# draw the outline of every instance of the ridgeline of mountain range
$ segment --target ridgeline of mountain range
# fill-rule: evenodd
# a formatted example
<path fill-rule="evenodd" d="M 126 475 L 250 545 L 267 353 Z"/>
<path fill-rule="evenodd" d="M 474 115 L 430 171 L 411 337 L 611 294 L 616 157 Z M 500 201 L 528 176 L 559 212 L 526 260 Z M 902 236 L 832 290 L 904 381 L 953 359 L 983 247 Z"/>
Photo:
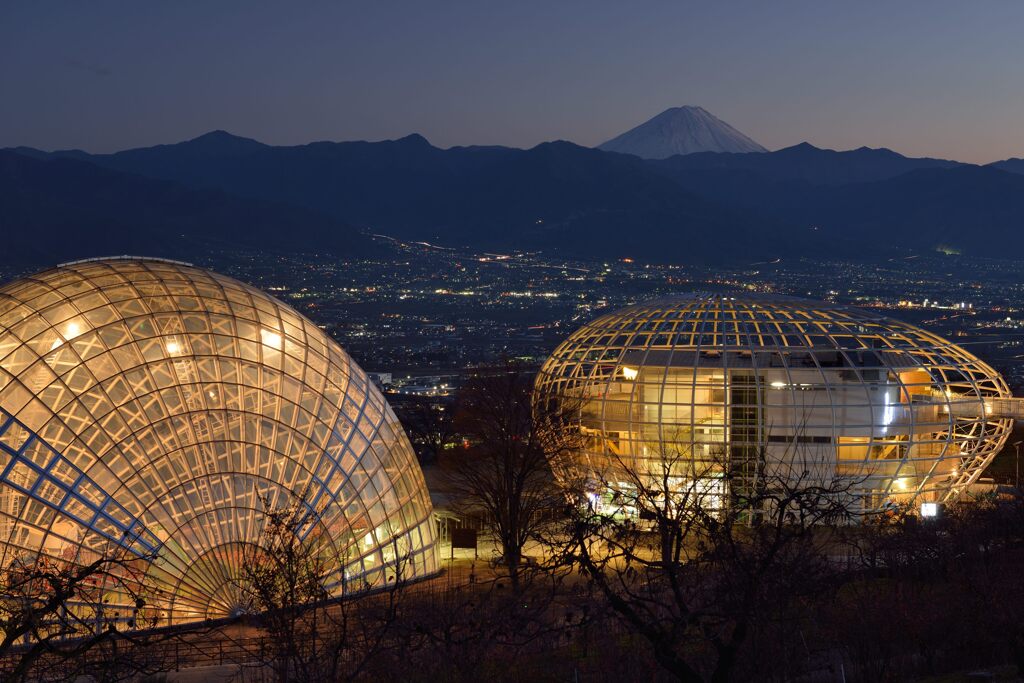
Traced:
<path fill-rule="evenodd" d="M 317 142 L 296 146 L 274 146 L 216 131 L 185 142 L 105 154 L 13 148 L 0 151 L 0 227 L 7 261 L 45 264 L 67 259 L 130 252 L 186 257 L 200 249 L 235 245 L 301 251 L 323 251 L 345 256 L 370 255 L 380 249 L 368 233 L 486 249 L 543 249 L 583 257 L 633 257 L 664 262 L 722 261 L 825 254 L 868 257 L 928 252 L 942 245 L 976 255 L 1005 256 L 1024 247 L 1024 159 L 1011 159 L 984 166 L 927 158 L 909 158 L 885 149 L 823 150 L 806 143 L 771 152 L 701 152 L 650 159 L 558 141 L 523 150 L 498 146 L 438 148 L 419 135 L 383 142 Z"/>

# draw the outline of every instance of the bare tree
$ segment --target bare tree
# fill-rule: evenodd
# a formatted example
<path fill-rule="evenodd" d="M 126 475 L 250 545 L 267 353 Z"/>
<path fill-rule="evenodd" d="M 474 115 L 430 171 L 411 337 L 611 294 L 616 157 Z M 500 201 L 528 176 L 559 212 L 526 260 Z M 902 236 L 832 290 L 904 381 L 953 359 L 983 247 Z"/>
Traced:
<path fill-rule="evenodd" d="M 525 583 L 520 591 L 510 591 L 494 581 L 483 581 L 426 592 L 406 602 L 398 626 L 407 644 L 400 652 L 401 661 L 390 662 L 391 670 L 381 673 L 380 678 L 410 681 L 435 681 L 451 683 L 485 680 L 525 680 L 520 668 L 524 661 L 553 651 L 552 644 L 562 645 L 558 638 L 564 631 L 564 623 L 558 621 L 556 599 L 561 585 L 538 576 Z"/>
<path fill-rule="evenodd" d="M 826 559 L 827 526 L 850 521 L 852 482 L 814 477 L 801 468 L 757 467 L 755 478 L 731 466 L 724 454 L 699 461 L 683 448 L 641 462 L 619 457 L 600 486 L 611 493 L 609 505 L 596 504 L 593 481 L 576 484 L 577 505 L 561 535 L 552 541 L 562 544 L 561 562 L 578 569 L 621 622 L 647 642 L 652 655 L 663 669 L 681 681 L 728 681 L 736 676 L 741 649 L 754 631 L 785 603 L 821 585 L 829 570 Z"/>
<path fill-rule="evenodd" d="M 455 429 L 454 412 L 451 402 L 422 397 L 404 397 L 391 402 L 412 443 L 421 462 L 435 462 L 443 452 L 457 442 L 457 433 Z"/>
<path fill-rule="evenodd" d="M 17 558 L 0 572 L 0 673 L 5 681 L 19 681 L 41 677 L 38 669 L 69 666 L 96 649 L 124 637 L 112 612 L 106 605 L 106 596 L 117 592 L 135 603 L 133 615 L 125 620 L 121 628 L 148 627 L 143 579 L 147 559 L 118 555 L 97 555 L 90 560 L 78 563 L 38 555 Z"/>
<path fill-rule="evenodd" d="M 994 496 L 948 503 L 937 518 L 921 519 L 908 505 L 871 519 L 845 535 L 856 578 L 844 587 L 842 599 L 822 606 L 820 618 L 832 641 L 843 648 L 851 680 L 904 680 L 946 671 L 1013 662 L 1024 672 L 1024 629 L 1019 618 L 1024 609 L 1018 588 L 1024 543 L 1024 500 L 1010 497 L 1001 499 Z M 857 610 L 857 620 L 848 619 L 852 608 Z"/>
<path fill-rule="evenodd" d="M 396 543 L 394 566 L 387 570 L 386 584 L 375 589 L 362 578 L 350 585 L 345 573 L 351 559 L 346 551 L 314 533 L 307 533 L 312 523 L 312 512 L 297 495 L 288 505 L 274 509 L 265 501 L 265 522 L 258 541 L 248 552 L 239 585 L 257 624 L 266 632 L 268 647 L 262 657 L 263 663 L 273 669 L 278 680 L 329 681 L 349 680 L 358 676 L 369 661 L 388 645 L 387 634 L 395 619 L 399 599 L 404 584 L 403 573 L 407 558 L 400 556 Z"/>
<path fill-rule="evenodd" d="M 514 589 L 518 589 L 521 581 L 524 546 L 552 521 L 564 505 L 565 495 L 555 482 L 552 465 L 575 450 L 578 445 L 577 433 L 564 427 L 570 422 L 571 408 L 561 405 L 534 405 L 532 398 L 533 377 L 518 364 L 510 362 L 495 368 L 482 370 L 467 380 L 458 397 L 457 425 L 470 442 L 470 448 L 462 452 L 449 467 L 447 481 L 457 511 L 480 518 L 485 529 L 493 535 L 501 549 L 500 565 L 504 568 Z"/>

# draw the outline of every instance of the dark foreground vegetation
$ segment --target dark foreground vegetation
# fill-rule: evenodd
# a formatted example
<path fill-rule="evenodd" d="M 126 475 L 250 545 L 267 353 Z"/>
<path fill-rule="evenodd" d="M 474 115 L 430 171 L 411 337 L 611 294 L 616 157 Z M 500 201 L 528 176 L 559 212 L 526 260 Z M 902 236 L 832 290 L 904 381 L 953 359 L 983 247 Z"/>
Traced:
<path fill-rule="evenodd" d="M 548 463 L 559 463 L 573 445 L 571 438 L 555 431 L 560 415 L 526 407 L 530 387 L 516 367 L 482 374 L 469 383 L 456 421 L 465 445 L 452 457 L 474 459 L 450 485 L 461 494 L 460 516 L 487 532 L 500 550 L 472 566 L 456 565 L 434 580 L 404 583 L 399 559 L 391 581 L 376 590 L 329 601 L 324 581 L 340 560 L 298 540 L 294 510 L 270 512 L 259 552 L 253 555 L 243 578 L 253 613 L 225 623 L 206 623 L 187 629 L 118 631 L 79 607 L 77 619 L 68 619 L 67 600 L 88 601 L 88 570 L 43 564 L 3 575 L 0 588 L 0 672 L 4 681 L 62 681 L 85 675 L 96 681 L 123 681 L 217 670 L 241 681 L 855 681 L 904 681 L 995 666 L 1024 669 L 1024 591 L 1024 501 L 993 497 L 947 507 L 940 518 L 925 521 L 897 510 L 883 518 L 858 519 L 839 501 L 848 500 L 842 481 L 826 487 L 794 476 L 747 490 L 734 507 L 713 509 L 696 489 L 687 502 L 661 494 L 658 483 L 636 477 L 628 504 L 644 512 L 642 525 L 588 507 L 584 492 L 557 487 Z M 95 565 L 97 576 L 118 570 L 114 560 Z"/>

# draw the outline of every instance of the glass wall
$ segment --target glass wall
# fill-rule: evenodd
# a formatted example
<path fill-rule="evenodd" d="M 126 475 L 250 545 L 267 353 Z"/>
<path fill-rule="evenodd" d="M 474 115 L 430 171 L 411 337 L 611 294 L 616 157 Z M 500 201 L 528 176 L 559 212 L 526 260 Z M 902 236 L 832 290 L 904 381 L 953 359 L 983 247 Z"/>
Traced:
<path fill-rule="evenodd" d="M 548 359 L 537 378 L 537 397 L 580 403 L 580 427 L 588 437 L 588 446 L 574 473 L 597 483 L 621 480 L 621 471 L 683 478 L 726 479 L 734 496 L 761 481 L 798 477 L 810 482 L 848 481 L 866 510 L 878 510 L 896 502 L 946 500 L 974 481 L 1007 438 L 1010 420 L 990 417 L 986 404 L 1010 394 L 1001 377 L 988 365 L 956 345 L 926 331 L 865 310 L 785 297 L 696 295 L 674 297 L 632 307 L 596 319 L 570 336 Z"/>
<path fill-rule="evenodd" d="M 70 563 L 116 552 L 139 558 L 145 566 L 142 581 L 163 623 L 223 616 L 245 609 L 238 587 L 245 549 L 259 543 L 265 512 L 301 501 L 309 513 L 301 534 L 341 559 L 330 584 L 335 591 L 380 582 L 399 573 L 408 578 L 437 571 L 429 497 L 410 444 L 388 404 L 349 356 L 309 320 L 270 296 L 227 277 L 170 261 L 124 259 L 80 262 L 53 269 L 0 287 L 0 567 L 37 552 Z M 113 596 L 110 610 L 128 616 L 133 610 Z"/>

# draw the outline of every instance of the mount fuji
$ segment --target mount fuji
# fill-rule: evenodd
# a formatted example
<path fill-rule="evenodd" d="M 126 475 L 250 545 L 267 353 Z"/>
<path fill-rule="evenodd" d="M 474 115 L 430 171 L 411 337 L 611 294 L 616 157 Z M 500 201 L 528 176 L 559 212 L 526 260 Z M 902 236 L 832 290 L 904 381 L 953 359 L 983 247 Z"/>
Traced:
<path fill-rule="evenodd" d="M 598 146 L 600 150 L 631 154 L 647 159 L 660 159 L 699 152 L 725 152 L 730 153 L 767 152 L 764 147 L 702 108 L 693 106 L 683 106 L 669 109 L 640 125 Z"/>

